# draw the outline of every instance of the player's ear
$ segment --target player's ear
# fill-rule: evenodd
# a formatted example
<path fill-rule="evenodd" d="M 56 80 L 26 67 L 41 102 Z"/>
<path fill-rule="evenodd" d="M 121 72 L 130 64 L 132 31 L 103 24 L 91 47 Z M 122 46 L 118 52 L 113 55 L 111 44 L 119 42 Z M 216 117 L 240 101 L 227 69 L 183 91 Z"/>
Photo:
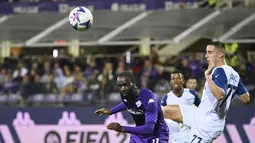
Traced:
<path fill-rule="evenodd" d="M 130 83 L 131 87 L 134 87 L 136 85 L 132 82 Z"/>
<path fill-rule="evenodd" d="M 223 58 L 224 56 L 224 52 L 219 52 L 218 56 L 219 54 L 219 58 Z"/>
<path fill-rule="evenodd" d="M 184 86 L 185 82 L 186 84 L 185 79 L 183 79 L 182 83 Z"/>
<path fill-rule="evenodd" d="M 135 89 L 137 89 L 137 88 L 136 84 L 135 84 L 131 82 L 131 87 Z"/>

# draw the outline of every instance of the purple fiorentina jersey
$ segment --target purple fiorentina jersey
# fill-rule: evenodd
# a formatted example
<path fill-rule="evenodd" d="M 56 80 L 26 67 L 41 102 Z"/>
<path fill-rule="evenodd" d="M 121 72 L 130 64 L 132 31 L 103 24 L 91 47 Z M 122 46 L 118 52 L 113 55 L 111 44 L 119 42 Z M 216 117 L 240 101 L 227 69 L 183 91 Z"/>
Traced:
<path fill-rule="evenodd" d="M 140 135 L 136 135 L 139 137 L 148 141 L 153 138 L 164 138 L 168 139 L 169 131 L 168 126 L 167 126 L 163 117 L 163 113 L 159 102 L 157 99 L 156 95 L 150 90 L 145 88 L 143 88 L 138 95 L 137 99 L 133 102 L 127 102 L 124 98 L 123 102 L 125 105 L 127 110 L 132 116 L 135 122 L 136 126 L 146 125 L 144 124 L 147 123 L 153 123 L 156 125 L 152 134 Z"/>

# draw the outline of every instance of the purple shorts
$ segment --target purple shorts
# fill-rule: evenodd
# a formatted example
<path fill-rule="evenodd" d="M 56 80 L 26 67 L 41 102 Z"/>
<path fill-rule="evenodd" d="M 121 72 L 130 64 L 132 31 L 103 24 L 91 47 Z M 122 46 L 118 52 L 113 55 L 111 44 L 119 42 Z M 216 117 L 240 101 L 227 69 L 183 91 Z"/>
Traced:
<path fill-rule="evenodd" d="M 143 137 L 132 134 L 130 138 L 130 139 L 129 143 L 168 143 L 169 137 L 164 135 L 163 135 L 159 137 L 143 138 Z"/>

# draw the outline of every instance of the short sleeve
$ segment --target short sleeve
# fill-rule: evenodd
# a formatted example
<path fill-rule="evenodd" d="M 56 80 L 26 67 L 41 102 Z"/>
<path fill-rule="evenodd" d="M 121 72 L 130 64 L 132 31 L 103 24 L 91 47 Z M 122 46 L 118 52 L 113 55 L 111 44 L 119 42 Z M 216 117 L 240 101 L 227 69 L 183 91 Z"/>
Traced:
<path fill-rule="evenodd" d="M 226 94 L 227 88 L 227 77 L 223 68 L 219 68 L 215 69 L 215 70 L 212 76 L 212 79 L 216 85 L 223 89 L 225 92 Z"/>
<path fill-rule="evenodd" d="M 237 95 L 240 96 L 246 93 L 247 92 L 248 92 L 241 80 L 240 79 L 237 89 Z"/>
<path fill-rule="evenodd" d="M 151 97 L 148 101 L 145 113 L 146 124 L 147 123 L 151 122 L 155 123 L 157 122 L 158 114 L 158 108 L 162 108 L 160 107 L 158 107 L 158 105 L 156 101 L 152 98 Z"/>
<path fill-rule="evenodd" d="M 166 95 L 162 98 L 161 102 L 161 106 L 163 106 L 163 107 L 167 105 L 167 99 L 168 95 Z"/>
<path fill-rule="evenodd" d="M 190 90 L 190 93 L 193 94 L 195 99 L 194 98 L 194 103 L 193 104 L 197 106 L 199 106 L 199 105 L 201 101 L 196 91 L 192 90 Z"/>

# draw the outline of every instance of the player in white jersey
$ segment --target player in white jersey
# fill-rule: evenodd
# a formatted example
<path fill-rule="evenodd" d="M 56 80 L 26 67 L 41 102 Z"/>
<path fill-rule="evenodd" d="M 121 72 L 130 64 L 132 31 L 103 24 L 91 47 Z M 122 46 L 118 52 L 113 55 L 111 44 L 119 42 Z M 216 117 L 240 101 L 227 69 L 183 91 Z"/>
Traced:
<path fill-rule="evenodd" d="M 210 143 L 215 139 L 222 134 L 225 124 L 226 115 L 231 103 L 232 98 L 236 95 L 238 95 L 242 102 L 246 103 L 250 102 L 250 96 L 242 82 L 238 73 L 230 66 L 226 65 L 225 60 L 225 48 L 223 43 L 219 42 L 213 42 L 207 46 L 205 56 L 209 65 L 207 70 L 205 72 L 205 77 L 206 81 L 203 93 L 201 102 L 198 108 L 188 106 L 180 105 L 169 105 L 164 107 L 164 117 L 170 119 L 180 122 L 187 125 L 191 126 L 191 135 L 189 141 L 191 143 Z"/>
<path fill-rule="evenodd" d="M 192 76 L 187 79 L 186 80 L 186 88 L 190 89 L 191 90 L 195 90 L 196 92 L 198 84 L 197 83 L 197 79 L 194 77 Z"/>
<path fill-rule="evenodd" d="M 171 73 L 171 77 L 170 84 L 172 88 L 172 90 L 166 95 L 162 98 L 161 105 L 163 107 L 167 105 L 183 105 L 194 106 L 194 103 L 197 107 L 200 103 L 200 99 L 197 94 L 196 91 L 188 89 L 183 87 L 184 83 L 184 79 L 183 75 L 180 71 L 176 71 Z M 190 127 L 182 124 L 179 124 L 178 122 L 170 120 L 171 119 L 165 119 L 166 123 L 167 123 L 169 128 L 171 132 L 169 138 L 170 136 L 171 143 L 187 143 L 188 141 L 190 131 Z"/>

